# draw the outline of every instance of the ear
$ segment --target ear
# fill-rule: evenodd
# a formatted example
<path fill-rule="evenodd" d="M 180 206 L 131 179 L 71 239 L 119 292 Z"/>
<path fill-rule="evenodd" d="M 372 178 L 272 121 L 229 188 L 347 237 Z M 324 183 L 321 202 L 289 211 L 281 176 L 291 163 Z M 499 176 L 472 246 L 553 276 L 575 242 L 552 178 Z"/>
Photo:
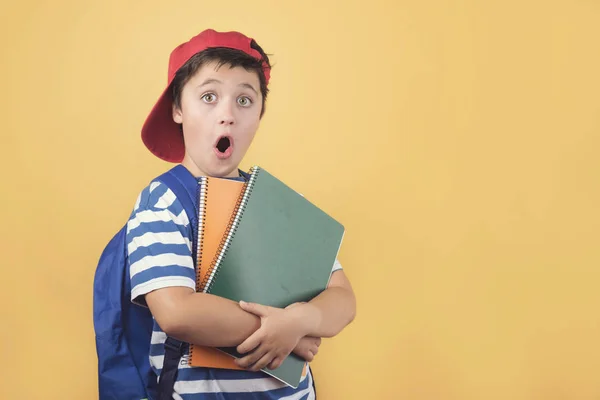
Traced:
<path fill-rule="evenodd" d="M 181 108 L 176 106 L 174 102 L 172 105 L 172 115 L 174 122 L 179 123 L 177 124 L 182 124 L 183 120 L 182 119 L 182 113 Z"/>

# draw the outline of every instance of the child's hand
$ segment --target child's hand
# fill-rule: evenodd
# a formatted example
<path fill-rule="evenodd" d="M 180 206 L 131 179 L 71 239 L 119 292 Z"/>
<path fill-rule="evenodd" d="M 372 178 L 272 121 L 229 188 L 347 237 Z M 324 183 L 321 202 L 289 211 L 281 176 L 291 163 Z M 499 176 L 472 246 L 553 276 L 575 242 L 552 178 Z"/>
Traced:
<path fill-rule="evenodd" d="M 321 343 L 321 338 L 306 336 L 299 341 L 297 346 L 294 348 L 293 353 L 304 359 L 306 362 L 311 362 L 317 354 Z"/>
<path fill-rule="evenodd" d="M 293 303 L 287 306 L 285 309 L 290 309 L 307 303 L 305 302 L 296 302 L 298 303 Z"/>
<path fill-rule="evenodd" d="M 297 346 L 301 338 L 306 335 L 307 327 L 306 317 L 302 312 L 301 307 L 291 307 L 286 310 L 253 303 L 240 302 L 241 309 L 261 317 L 261 327 L 236 348 L 241 355 L 251 352 L 242 358 L 235 360 L 238 366 L 257 372 L 263 368 L 275 369 L 279 367 L 283 361 Z"/>

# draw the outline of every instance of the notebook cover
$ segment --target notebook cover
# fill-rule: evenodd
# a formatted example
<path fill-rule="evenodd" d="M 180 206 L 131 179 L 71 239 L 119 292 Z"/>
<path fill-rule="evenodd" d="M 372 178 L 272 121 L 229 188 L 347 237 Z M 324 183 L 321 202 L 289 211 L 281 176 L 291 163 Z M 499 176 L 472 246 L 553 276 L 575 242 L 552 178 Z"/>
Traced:
<path fill-rule="evenodd" d="M 197 292 L 202 291 L 207 275 L 207 270 L 210 263 L 214 258 L 222 238 L 226 232 L 237 202 L 245 186 L 244 182 L 226 179 L 207 177 L 202 182 L 205 187 L 203 204 L 204 208 L 201 222 L 198 231 L 200 247 L 198 253 L 197 278 Z M 215 348 L 191 344 L 189 365 L 195 367 L 206 367 L 242 370 L 242 368 L 236 365 L 233 358 Z"/>
<path fill-rule="evenodd" d="M 327 287 L 344 233 L 344 226 L 265 170 L 257 167 L 253 171 L 246 194 L 238 215 L 238 219 L 225 242 L 226 248 L 221 258 L 213 261 L 210 268 L 216 272 L 205 290 L 210 293 L 236 301 L 242 300 L 280 308 L 296 302 L 307 302 L 322 292 Z M 262 370 L 293 387 L 298 387 L 305 361 L 292 353 L 277 370 Z M 219 348 L 235 357 L 241 357 L 233 348 Z"/>

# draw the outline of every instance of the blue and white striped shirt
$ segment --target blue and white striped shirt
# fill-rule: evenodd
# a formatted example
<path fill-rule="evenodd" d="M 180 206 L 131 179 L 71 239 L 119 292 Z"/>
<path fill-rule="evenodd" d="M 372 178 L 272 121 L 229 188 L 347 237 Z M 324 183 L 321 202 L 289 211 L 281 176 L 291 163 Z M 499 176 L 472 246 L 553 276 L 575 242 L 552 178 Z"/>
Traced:
<path fill-rule="evenodd" d="M 132 301 L 145 306 L 144 296 L 151 291 L 168 287 L 187 287 L 195 290 L 196 275 L 192 252 L 193 234 L 190 221 L 181 203 L 167 186 L 159 182 L 152 182 L 139 196 L 127 225 L 127 240 L 132 290 L 131 297 Z M 294 400 L 315 398 L 310 368 L 297 389 L 291 388 L 262 372 L 257 372 L 194 367 L 186 365 L 189 354 L 185 354 L 180 363 L 177 380 L 175 384 L 173 398 L 186 400 L 215 399 L 223 400 L 234 399 L 279 399 Z M 164 357 L 164 345 L 166 335 L 154 320 L 150 352 L 150 364 L 159 377 Z M 341 269 L 341 264 L 336 260 L 333 270 Z"/>

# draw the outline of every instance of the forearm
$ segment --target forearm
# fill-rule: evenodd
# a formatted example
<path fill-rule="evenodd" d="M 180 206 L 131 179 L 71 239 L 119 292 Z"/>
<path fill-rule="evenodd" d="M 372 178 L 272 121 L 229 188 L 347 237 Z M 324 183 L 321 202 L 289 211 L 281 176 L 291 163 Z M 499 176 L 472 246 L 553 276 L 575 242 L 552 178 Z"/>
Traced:
<path fill-rule="evenodd" d="M 356 302 L 355 297 L 352 291 L 342 287 L 330 287 L 324 291 L 308 303 L 301 305 L 299 312 L 303 313 L 302 317 L 306 322 L 306 336 L 321 337 L 332 337 L 338 334 L 354 319 L 356 312 Z"/>
<path fill-rule="evenodd" d="M 226 347 L 237 346 L 260 327 L 260 318 L 241 309 L 237 303 L 227 299 L 204 293 L 181 292 L 168 297 L 162 296 L 160 307 L 154 307 L 153 313 L 159 324 L 165 333 L 185 342 L 212 347 Z M 147 303 L 152 307 L 150 298 Z"/>

